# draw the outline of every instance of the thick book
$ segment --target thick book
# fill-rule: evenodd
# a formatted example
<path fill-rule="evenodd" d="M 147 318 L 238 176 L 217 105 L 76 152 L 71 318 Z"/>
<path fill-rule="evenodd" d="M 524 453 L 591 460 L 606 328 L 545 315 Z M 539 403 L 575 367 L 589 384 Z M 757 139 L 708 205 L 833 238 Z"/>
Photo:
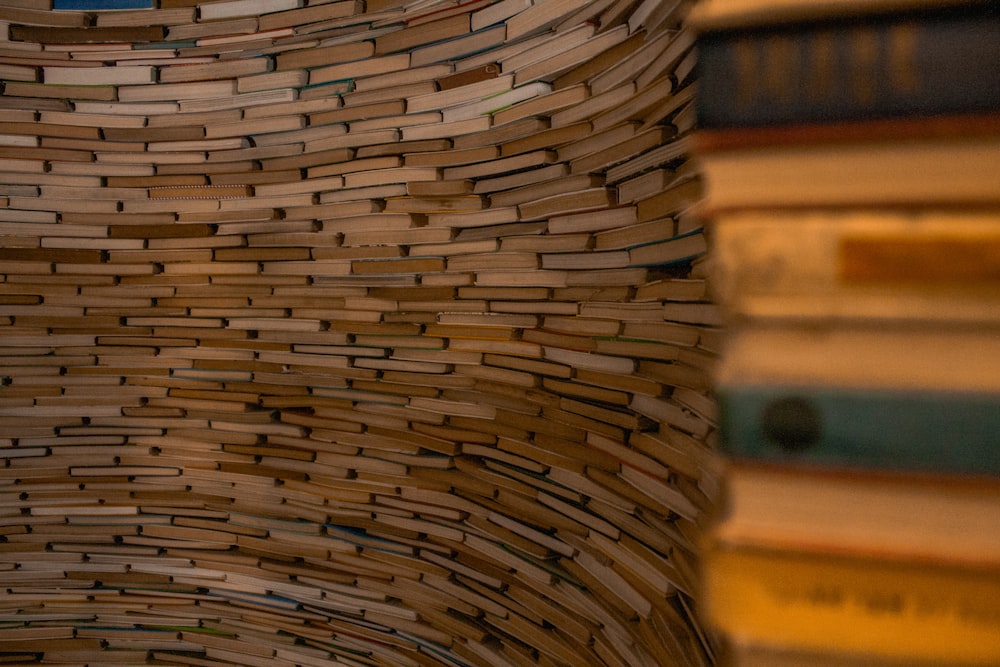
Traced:
<path fill-rule="evenodd" d="M 1000 429 L 1000 385 L 992 371 L 1000 361 L 1000 338 L 993 328 L 856 325 L 824 326 L 821 322 L 800 326 L 789 324 L 750 324 L 733 329 L 715 374 L 720 416 L 720 447 L 732 458 L 864 469 L 933 470 L 997 475 L 1000 471 L 1000 451 L 996 436 Z"/>
<path fill-rule="evenodd" d="M 717 543 L 707 547 L 702 554 L 702 609 L 706 623 L 722 633 L 769 645 L 780 645 L 794 651 L 834 650 L 856 656 L 862 652 L 867 659 L 863 664 L 878 664 L 879 659 L 898 660 L 905 664 L 919 664 L 922 659 L 941 665 L 991 665 L 1000 660 L 1000 629 L 997 604 L 1000 588 L 995 565 L 987 567 L 960 566 L 919 559 L 892 559 L 819 552 L 761 548 Z"/>
<path fill-rule="evenodd" d="M 10 40 L 17 42 L 34 42 L 46 44 L 62 43 L 73 44 L 123 42 L 155 42 L 163 39 L 166 32 L 164 27 L 159 25 L 119 27 L 115 26 L 105 27 L 78 27 L 39 25 L 11 25 L 10 30 Z"/>
<path fill-rule="evenodd" d="M 809 141 L 800 136 L 794 141 L 782 140 L 780 130 L 768 134 L 770 142 L 758 141 L 740 144 L 739 130 L 721 130 L 728 135 L 724 138 L 710 131 L 695 136 L 692 152 L 696 154 L 706 187 L 702 210 L 709 217 L 722 210 L 735 208 L 923 205 L 927 206 L 988 205 L 1000 202 L 1000 193 L 994 176 L 1000 169 L 1000 134 L 983 128 L 967 133 L 957 128 L 921 136 L 918 132 L 908 137 L 885 135 L 853 136 L 840 140 L 831 140 L 819 129 L 820 140 Z"/>
<path fill-rule="evenodd" d="M 996 77 L 983 77 L 983 73 L 1000 68 L 1000 11 L 992 4 L 976 3 L 965 6 L 873 16 L 845 15 L 834 21 L 756 26 L 753 30 L 707 31 L 698 38 L 699 95 L 696 103 L 700 126 L 710 128 L 908 116 L 923 116 L 995 110 L 1000 106 L 1000 80 Z"/>
<path fill-rule="evenodd" d="M 1000 209 L 919 209 L 840 208 L 832 209 L 737 211 L 721 212 L 710 222 L 713 252 L 713 295 L 732 317 L 798 319 L 832 318 L 843 320 L 997 323 L 1000 312 Z"/>

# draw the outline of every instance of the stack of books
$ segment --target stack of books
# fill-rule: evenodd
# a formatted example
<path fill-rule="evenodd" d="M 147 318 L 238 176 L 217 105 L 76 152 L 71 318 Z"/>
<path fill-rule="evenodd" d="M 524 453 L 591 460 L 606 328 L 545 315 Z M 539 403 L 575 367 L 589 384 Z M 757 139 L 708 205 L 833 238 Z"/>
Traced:
<path fill-rule="evenodd" d="M 0 591 L 0 661 L 53 664 L 290 665 L 709 665 L 715 653 L 695 610 L 697 543 L 717 484 L 710 451 L 718 418 L 709 381 L 720 339 L 718 311 L 709 299 L 702 225 L 687 212 L 702 195 L 700 175 L 687 160 L 697 82 L 687 0 L 0 0 Z"/>
<path fill-rule="evenodd" d="M 731 662 L 740 665 L 996 664 L 1000 659 L 1000 385 L 994 372 L 1000 365 L 1000 138 L 1000 15 L 994 2 L 817 2 L 704 0 L 689 17 L 698 33 L 699 72 L 698 128 L 692 149 L 704 174 L 706 194 L 701 211 L 710 233 L 713 283 L 727 329 L 715 381 L 719 399 L 721 448 L 727 457 L 720 510 L 709 532 L 702 564 L 706 617 L 725 637 Z"/>

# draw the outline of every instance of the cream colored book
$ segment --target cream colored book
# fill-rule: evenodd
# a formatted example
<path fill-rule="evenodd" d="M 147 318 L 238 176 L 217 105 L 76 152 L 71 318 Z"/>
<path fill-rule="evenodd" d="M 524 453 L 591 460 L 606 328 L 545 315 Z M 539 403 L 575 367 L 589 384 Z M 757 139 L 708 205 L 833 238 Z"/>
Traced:
<path fill-rule="evenodd" d="M 707 186 L 703 211 L 707 214 L 725 209 L 791 206 L 829 206 L 898 204 L 921 205 L 998 204 L 1000 196 L 994 175 L 1000 172 L 1000 135 L 914 138 L 909 141 L 882 141 L 806 142 L 789 145 L 762 145 L 703 151 L 698 145 L 693 147 Z"/>
<path fill-rule="evenodd" d="M 42 68 L 44 83 L 51 85 L 77 85 L 83 82 L 87 85 L 98 86 L 123 86 L 149 84 L 156 81 L 156 68 L 151 66 L 131 66 L 127 65 L 110 67 L 72 67 L 46 66 Z"/>
<path fill-rule="evenodd" d="M 1000 210 L 958 209 L 893 210 L 889 209 L 847 208 L 818 210 L 736 211 L 719 214 L 710 225 L 713 251 L 713 289 L 717 298 L 732 317 L 889 321 L 989 323 L 1000 322 Z"/>

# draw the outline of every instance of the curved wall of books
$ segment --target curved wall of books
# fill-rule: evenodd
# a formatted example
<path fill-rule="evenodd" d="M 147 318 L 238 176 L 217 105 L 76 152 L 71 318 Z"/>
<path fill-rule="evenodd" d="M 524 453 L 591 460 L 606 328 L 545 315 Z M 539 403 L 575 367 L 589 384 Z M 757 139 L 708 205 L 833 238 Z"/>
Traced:
<path fill-rule="evenodd" d="M 682 2 L 585 0 L 354 1 L 257 0 L 125 2 L 19 0 L 0 2 L 0 491 L 0 662 L 60 664 L 261 665 L 705 665 L 713 655 L 693 612 L 697 533 L 715 486 L 708 455 L 715 421 L 707 374 L 717 348 L 718 322 L 706 295 L 700 225 L 685 212 L 699 196 L 699 179 L 686 160 L 694 61 Z"/>

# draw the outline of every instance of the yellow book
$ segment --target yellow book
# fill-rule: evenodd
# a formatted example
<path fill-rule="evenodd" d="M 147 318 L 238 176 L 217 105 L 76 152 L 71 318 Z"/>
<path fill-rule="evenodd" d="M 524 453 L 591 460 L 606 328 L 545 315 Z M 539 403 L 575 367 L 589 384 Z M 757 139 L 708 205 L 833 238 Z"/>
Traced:
<path fill-rule="evenodd" d="M 709 623 L 737 640 L 784 646 L 792 650 L 829 650 L 865 654 L 875 658 L 930 660 L 943 664 L 997 665 L 1000 660 L 1000 568 L 969 568 L 942 563 L 884 559 L 869 559 L 830 553 L 785 550 L 717 543 L 706 549 L 702 563 L 704 608 Z"/>

